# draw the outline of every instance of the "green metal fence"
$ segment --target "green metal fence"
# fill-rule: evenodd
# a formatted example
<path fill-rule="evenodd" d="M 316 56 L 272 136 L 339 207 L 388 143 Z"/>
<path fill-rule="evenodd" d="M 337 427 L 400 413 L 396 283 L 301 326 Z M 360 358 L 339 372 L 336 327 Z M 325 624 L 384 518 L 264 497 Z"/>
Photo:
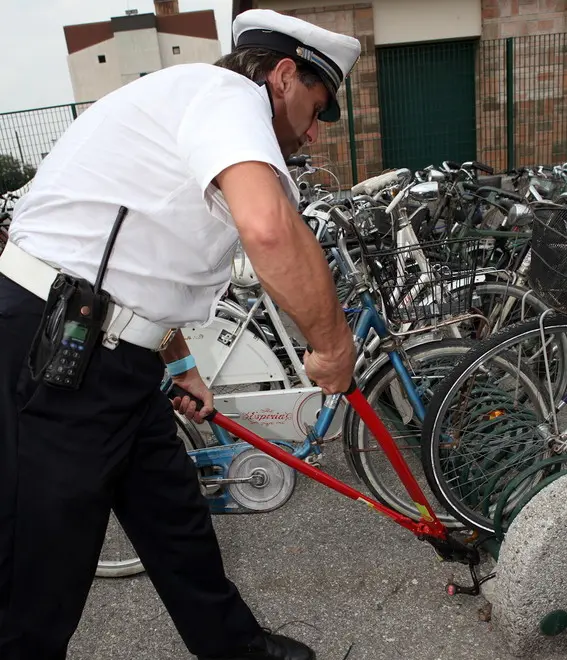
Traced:
<path fill-rule="evenodd" d="M 337 175 L 343 191 L 354 183 L 390 168 L 407 167 L 415 169 L 445 160 L 482 160 L 500 171 L 523 165 L 554 164 L 567 161 L 567 34 L 548 34 L 491 41 L 463 40 L 375 48 L 371 28 L 372 9 L 353 9 L 351 24 L 362 44 L 361 59 L 338 95 L 344 113 L 336 124 L 320 124 L 319 142 L 310 149 L 315 164 L 328 167 Z M 90 104 L 72 104 L 0 115 L 0 155 L 9 154 L 21 162 L 37 166 L 71 122 Z M 334 178 L 322 174 L 318 180 L 336 189 Z M 3 184 L 0 168 L 0 192 Z"/>
<path fill-rule="evenodd" d="M 513 96 L 515 103 L 515 124 L 514 128 L 516 164 L 528 162 L 542 162 L 551 163 L 567 161 L 567 34 L 554 34 L 537 37 L 528 37 L 516 40 L 514 44 L 514 85 Z"/>
<path fill-rule="evenodd" d="M 498 169 L 509 169 L 523 165 L 554 164 L 567 161 L 567 34 L 540 35 L 480 43 L 477 76 L 477 124 L 478 128 L 477 157 L 489 163 Z"/>
<path fill-rule="evenodd" d="M 340 101 L 348 116 L 335 125 L 321 127 L 319 143 L 310 150 L 316 163 L 331 163 L 344 188 L 386 169 L 402 167 L 420 168 L 446 160 L 481 160 L 500 172 L 524 165 L 555 164 L 567 161 L 567 34 L 559 33 L 488 41 L 464 40 L 394 46 L 372 49 L 373 53 L 369 58 L 369 44 L 364 41 L 361 60 L 340 95 Z M 332 186 L 332 178 L 320 176 L 319 180 Z"/>
<path fill-rule="evenodd" d="M 476 147 L 475 96 L 475 58 L 477 43 L 476 40 L 389 46 L 376 49 L 380 113 L 380 128 L 382 161 L 385 168 L 407 167 L 414 170 L 449 159 L 461 162 L 474 159 Z"/>

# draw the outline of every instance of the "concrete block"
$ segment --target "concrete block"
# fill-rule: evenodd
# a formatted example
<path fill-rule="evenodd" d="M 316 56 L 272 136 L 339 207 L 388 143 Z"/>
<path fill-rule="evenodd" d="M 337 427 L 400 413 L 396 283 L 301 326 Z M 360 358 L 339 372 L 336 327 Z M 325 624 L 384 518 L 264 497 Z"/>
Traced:
<path fill-rule="evenodd" d="M 497 575 L 491 586 L 492 616 L 493 625 L 505 640 L 511 653 L 516 656 L 533 658 L 536 652 L 563 652 L 567 654 L 567 606 L 567 477 L 561 477 L 536 495 L 520 513 L 510 526 L 501 548 L 496 569 Z"/>

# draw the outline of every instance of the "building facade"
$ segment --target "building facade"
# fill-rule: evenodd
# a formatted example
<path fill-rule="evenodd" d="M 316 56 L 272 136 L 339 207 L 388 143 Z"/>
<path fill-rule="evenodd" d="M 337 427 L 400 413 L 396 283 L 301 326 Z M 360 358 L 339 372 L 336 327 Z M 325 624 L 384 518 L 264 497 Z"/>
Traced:
<path fill-rule="evenodd" d="M 178 0 L 155 0 L 155 13 L 140 14 L 133 12 L 103 22 L 64 26 L 68 52 L 68 65 L 76 103 L 93 101 L 139 77 L 172 65 L 195 62 L 213 62 L 221 56 L 221 47 L 218 38 L 213 10 L 179 13 Z"/>
<path fill-rule="evenodd" d="M 355 36 L 363 43 L 361 58 L 351 77 L 358 180 L 377 174 L 385 168 L 406 166 L 415 169 L 446 160 L 484 160 L 498 169 L 505 169 L 508 164 L 511 144 L 509 107 L 514 110 L 513 134 L 516 164 L 567 160 L 567 39 L 567 0 L 373 0 L 348 3 L 343 0 L 257 0 L 257 6 L 282 11 L 329 29 Z M 323 128 L 319 147 L 312 152 L 340 165 L 342 178 L 346 184 L 351 170 L 346 111 L 340 122 Z M 347 106 L 343 89 L 342 108 Z"/>

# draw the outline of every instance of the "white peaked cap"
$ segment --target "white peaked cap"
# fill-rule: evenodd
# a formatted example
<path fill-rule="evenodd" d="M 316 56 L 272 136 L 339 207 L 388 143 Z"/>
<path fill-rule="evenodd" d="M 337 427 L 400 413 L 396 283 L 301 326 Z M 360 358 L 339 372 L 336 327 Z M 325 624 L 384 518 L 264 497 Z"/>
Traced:
<path fill-rule="evenodd" d="M 318 117 L 323 121 L 337 121 L 340 117 L 340 109 L 335 97 L 341 84 L 357 62 L 361 52 L 361 43 L 355 38 L 330 31 L 294 17 L 281 14 L 272 10 L 252 9 L 237 15 L 233 25 L 233 36 L 236 50 L 246 47 L 263 48 L 305 61 L 321 78 L 331 95 L 331 103 Z"/>

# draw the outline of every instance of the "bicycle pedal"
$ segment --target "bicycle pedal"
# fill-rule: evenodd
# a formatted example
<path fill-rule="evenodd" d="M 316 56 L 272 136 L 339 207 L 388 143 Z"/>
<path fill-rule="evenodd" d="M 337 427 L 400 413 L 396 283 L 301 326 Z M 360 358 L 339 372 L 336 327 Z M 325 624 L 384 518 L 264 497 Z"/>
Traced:
<path fill-rule="evenodd" d="M 200 483 L 202 492 L 206 496 L 214 494 L 219 491 L 222 486 L 220 483 L 210 484 L 205 483 L 206 480 L 201 480 Z"/>
<path fill-rule="evenodd" d="M 475 596 L 479 595 L 480 591 L 479 587 L 476 584 L 470 587 L 466 587 L 452 582 L 449 582 L 446 586 L 446 591 L 449 596 L 454 596 L 459 594 Z"/>

